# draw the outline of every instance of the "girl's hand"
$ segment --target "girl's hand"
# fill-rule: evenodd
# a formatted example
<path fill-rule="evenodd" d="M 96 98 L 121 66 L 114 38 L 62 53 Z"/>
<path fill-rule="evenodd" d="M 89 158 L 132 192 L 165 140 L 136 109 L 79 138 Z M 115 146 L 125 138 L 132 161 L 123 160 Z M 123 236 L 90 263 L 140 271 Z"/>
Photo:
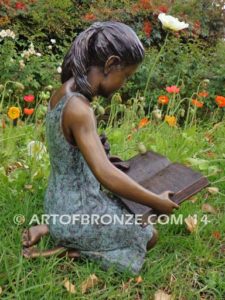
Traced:
<path fill-rule="evenodd" d="M 176 203 L 171 200 L 170 201 L 170 196 L 174 195 L 175 194 L 171 191 L 165 191 L 159 195 L 159 199 L 158 206 L 159 206 L 157 210 L 160 212 L 167 214 L 169 214 L 173 212 L 173 209 L 177 209 L 180 207 Z"/>

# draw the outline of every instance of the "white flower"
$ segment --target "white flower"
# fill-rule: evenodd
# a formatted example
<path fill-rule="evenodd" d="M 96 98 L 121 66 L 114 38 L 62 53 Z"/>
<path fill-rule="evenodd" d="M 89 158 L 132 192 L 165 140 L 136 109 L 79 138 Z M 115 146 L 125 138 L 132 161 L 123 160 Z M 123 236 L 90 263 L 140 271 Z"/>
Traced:
<path fill-rule="evenodd" d="M 60 73 L 62 72 L 62 68 L 60 66 L 57 68 L 57 72 Z"/>
<path fill-rule="evenodd" d="M 24 50 L 21 55 L 23 57 L 27 59 L 29 58 L 30 54 L 31 53 L 27 50 Z"/>
<path fill-rule="evenodd" d="M 43 55 L 42 54 L 38 52 L 35 51 L 33 43 L 31 41 L 31 43 L 28 50 L 24 50 L 21 55 L 23 57 L 29 60 L 29 58 L 31 55 L 35 55 L 39 57 Z"/>
<path fill-rule="evenodd" d="M 49 49 L 51 50 L 52 49 L 52 45 L 49 45 L 48 48 Z"/>
<path fill-rule="evenodd" d="M 25 66 L 24 60 L 19 60 L 19 64 L 21 69 L 23 69 Z"/>
<path fill-rule="evenodd" d="M 28 155 L 32 157 L 35 157 L 37 159 L 41 159 L 43 155 L 43 154 L 47 152 L 46 148 L 44 144 L 38 141 L 31 141 L 27 146 L 28 151 Z"/>
<path fill-rule="evenodd" d="M 178 31 L 189 27 L 189 24 L 185 23 L 186 22 L 181 22 L 176 18 L 172 16 L 168 15 L 167 15 L 164 13 L 160 13 L 158 17 L 158 18 L 161 22 L 163 26 L 164 27 L 170 29 L 174 31 Z"/>
<path fill-rule="evenodd" d="M 15 39 L 15 33 L 9 29 L 7 29 L 6 32 L 8 37 L 10 37 L 14 39 Z"/>
<path fill-rule="evenodd" d="M 55 44 L 56 42 L 56 40 L 54 39 L 52 39 L 50 40 L 52 44 Z"/>
<path fill-rule="evenodd" d="M 7 34 L 5 30 L 1 30 L 0 32 L 0 36 L 3 38 L 7 36 Z"/>
<path fill-rule="evenodd" d="M 8 29 L 6 30 L 1 30 L 0 33 L 0 37 L 4 38 L 7 37 L 12 37 L 10 38 L 15 39 L 15 34 L 12 30 Z"/>

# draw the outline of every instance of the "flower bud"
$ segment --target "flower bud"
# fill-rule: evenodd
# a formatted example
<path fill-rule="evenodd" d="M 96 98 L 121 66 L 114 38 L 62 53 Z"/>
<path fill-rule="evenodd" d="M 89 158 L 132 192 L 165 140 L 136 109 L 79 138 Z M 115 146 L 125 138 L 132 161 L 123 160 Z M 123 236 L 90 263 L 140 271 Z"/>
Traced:
<path fill-rule="evenodd" d="M 161 110 L 156 108 L 156 110 L 155 108 L 152 112 L 153 117 L 157 120 L 161 120 L 162 118 L 162 111 Z"/>
<path fill-rule="evenodd" d="M 145 101 L 145 97 L 139 97 L 139 100 L 143 102 Z"/>
<path fill-rule="evenodd" d="M 50 98 L 50 94 L 47 90 L 47 92 L 43 92 L 43 90 L 40 94 L 40 99 L 43 100 L 47 100 Z"/>
<path fill-rule="evenodd" d="M 185 109 L 180 109 L 180 116 L 183 117 L 185 116 Z"/>
<path fill-rule="evenodd" d="M 19 82 L 15 82 L 15 85 L 16 89 L 20 90 L 18 91 L 23 91 L 25 88 L 23 84 Z"/>
<path fill-rule="evenodd" d="M 208 79 L 204 79 L 203 81 L 204 83 L 209 84 L 210 82 L 210 80 Z"/>
<path fill-rule="evenodd" d="M 138 150 L 141 154 L 145 154 L 147 151 L 146 147 L 145 146 L 141 141 L 138 145 Z"/>
<path fill-rule="evenodd" d="M 46 90 L 51 91 L 53 90 L 53 86 L 52 85 L 48 85 L 46 88 Z"/>
<path fill-rule="evenodd" d="M 203 87 L 206 88 L 207 88 L 210 82 L 210 80 L 208 79 L 204 79 L 202 83 L 203 83 Z"/>
<path fill-rule="evenodd" d="M 100 115 L 104 115 L 105 114 L 105 110 L 103 106 L 99 105 L 98 108 L 98 112 Z"/>
<path fill-rule="evenodd" d="M 122 99 L 120 93 L 116 93 L 113 98 L 114 98 L 114 101 L 118 103 L 122 103 Z"/>

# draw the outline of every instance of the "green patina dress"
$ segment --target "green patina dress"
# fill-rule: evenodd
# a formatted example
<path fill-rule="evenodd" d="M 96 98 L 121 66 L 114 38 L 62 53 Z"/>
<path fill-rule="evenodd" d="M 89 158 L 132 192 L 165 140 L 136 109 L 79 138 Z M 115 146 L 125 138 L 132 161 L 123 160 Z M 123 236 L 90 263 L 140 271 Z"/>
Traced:
<path fill-rule="evenodd" d="M 45 213 L 50 215 L 49 223 L 49 230 L 52 237 L 58 245 L 79 250 L 81 257 L 85 257 L 99 262 L 101 267 L 105 270 L 113 264 L 117 266 L 118 271 L 130 270 L 134 275 L 138 274 L 142 267 L 146 253 L 146 246 L 153 234 L 153 228 L 150 224 L 144 228 L 137 224 L 121 224 L 117 222 L 106 224 L 110 220 L 105 218 L 103 223 L 85 224 L 81 224 L 77 218 L 73 219 L 72 215 L 89 215 L 93 214 L 102 215 L 114 215 L 131 214 L 114 194 L 108 194 L 100 189 L 100 183 L 96 178 L 89 167 L 78 147 L 74 146 L 67 141 L 62 130 L 62 113 L 66 104 L 71 97 L 65 95 L 51 111 L 49 106 L 46 118 L 46 133 L 47 147 L 49 154 L 51 168 L 44 200 L 44 207 Z M 74 97 L 72 101 L 77 101 Z"/>

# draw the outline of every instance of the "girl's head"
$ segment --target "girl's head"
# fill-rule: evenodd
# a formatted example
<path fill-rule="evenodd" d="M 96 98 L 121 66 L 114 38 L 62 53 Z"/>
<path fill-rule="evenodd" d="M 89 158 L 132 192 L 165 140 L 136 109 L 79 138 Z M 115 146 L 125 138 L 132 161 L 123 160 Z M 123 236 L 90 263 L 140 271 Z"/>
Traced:
<path fill-rule="evenodd" d="M 144 48 L 136 34 L 129 26 L 119 22 L 108 21 L 106 22 L 98 22 L 94 23 L 88 28 L 77 36 L 65 57 L 62 65 L 61 82 L 63 83 L 73 77 L 76 85 L 76 90 L 83 93 L 90 101 L 94 93 L 87 78 L 93 78 L 94 81 L 98 76 L 99 81 L 98 94 L 107 97 L 120 88 L 128 77 L 133 74 L 144 57 Z"/>

